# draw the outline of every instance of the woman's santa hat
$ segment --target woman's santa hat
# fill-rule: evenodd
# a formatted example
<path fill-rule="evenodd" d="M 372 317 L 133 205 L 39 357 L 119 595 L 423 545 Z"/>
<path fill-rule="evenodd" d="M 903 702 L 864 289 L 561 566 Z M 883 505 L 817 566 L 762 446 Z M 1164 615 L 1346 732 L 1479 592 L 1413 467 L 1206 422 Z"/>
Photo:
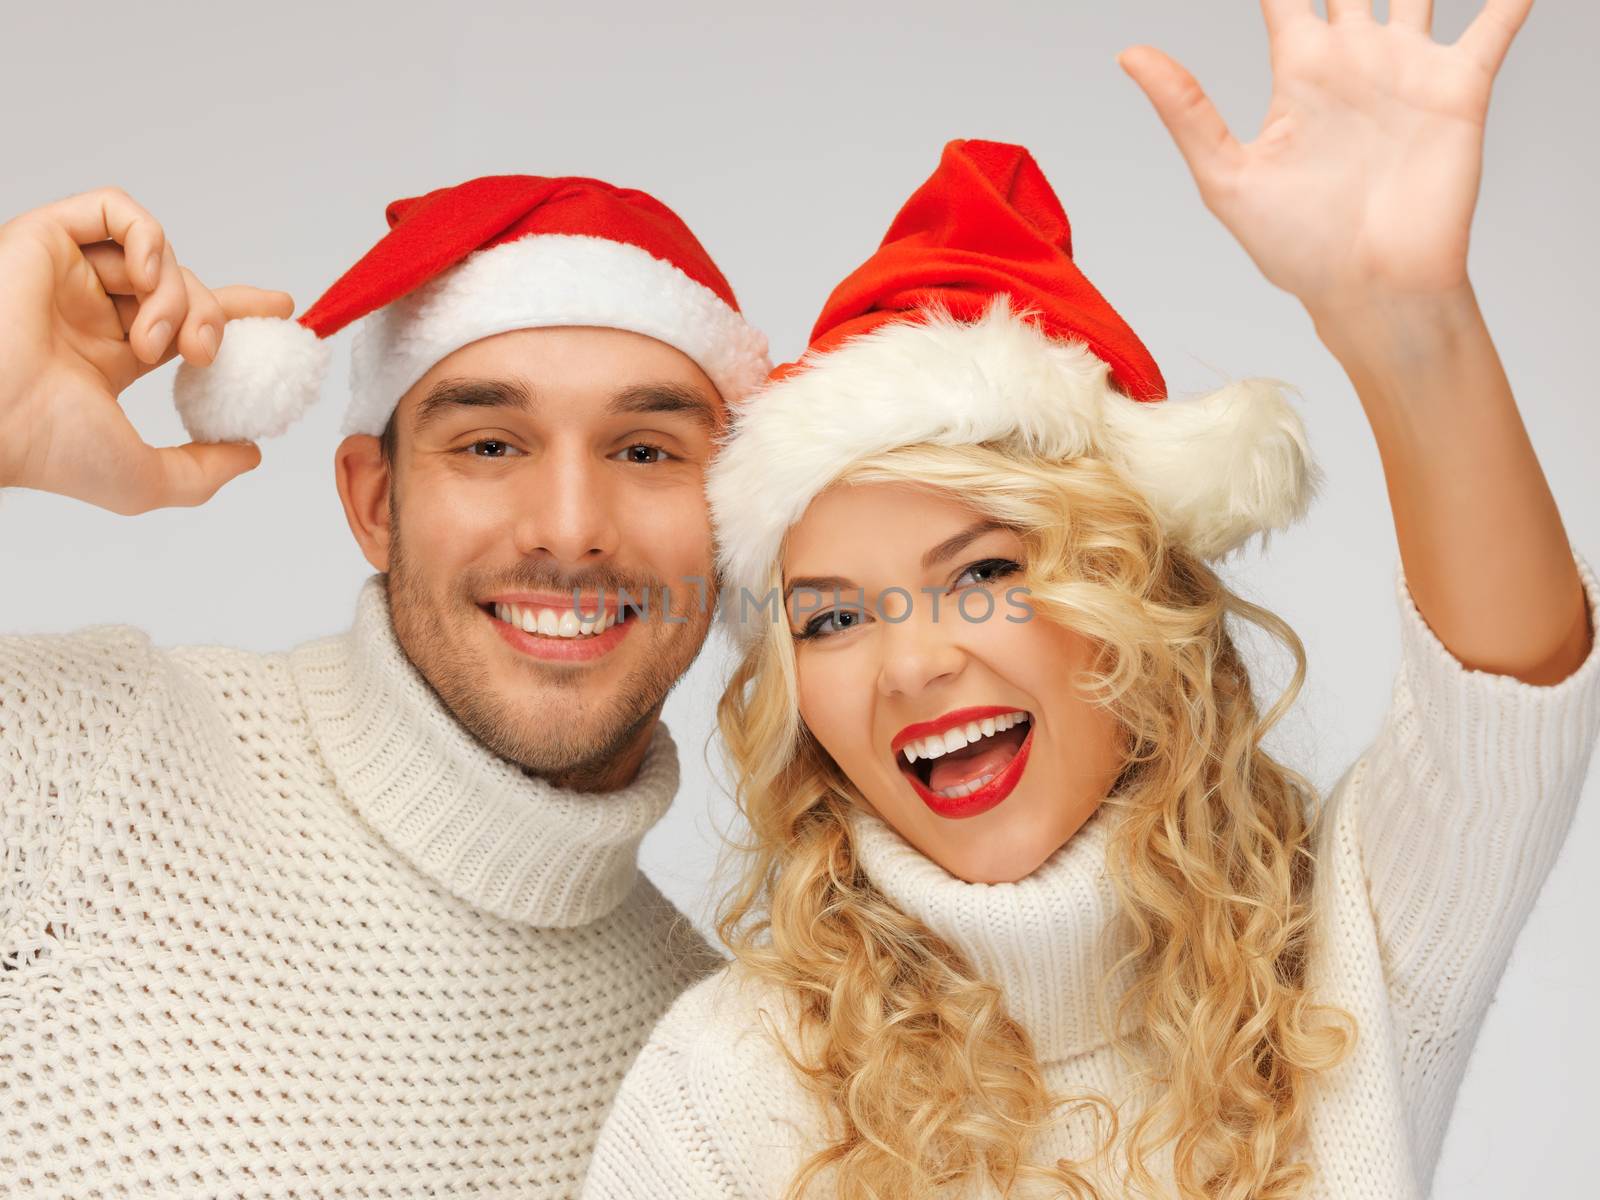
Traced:
<path fill-rule="evenodd" d="M 1170 536 L 1205 557 L 1220 557 L 1259 533 L 1289 524 L 1304 512 L 1318 479 L 1300 420 L 1279 381 L 1244 378 L 1203 396 L 1168 400 L 1162 375 L 1145 346 L 1074 264 L 1068 216 L 1031 155 L 1023 146 L 960 139 L 947 144 L 936 172 L 905 203 L 876 253 L 837 287 L 822 310 L 803 358 L 776 369 L 767 385 L 742 404 L 707 479 L 724 588 L 762 600 L 785 534 L 815 498 L 854 464 L 883 451 L 914 444 L 991 444 L 1061 459 L 1090 454 L 1109 458 L 1143 491 Z"/>
<path fill-rule="evenodd" d="M 182 366 L 175 385 L 176 406 L 191 437 L 200 441 L 251 440 L 284 432 L 317 398 L 329 358 L 325 339 L 356 320 L 362 320 L 354 342 L 346 433 L 381 434 L 402 395 L 444 357 L 471 343 L 505 331 L 556 326 L 597 326 L 638 332 L 669 344 L 697 363 L 729 404 L 742 397 L 768 374 L 766 339 L 743 319 L 731 287 L 685 223 L 663 203 L 644 193 L 580 177 L 489 176 L 392 203 L 386 211 L 390 231 L 298 319 L 244 318 L 228 322 L 217 359 L 208 367 Z"/>

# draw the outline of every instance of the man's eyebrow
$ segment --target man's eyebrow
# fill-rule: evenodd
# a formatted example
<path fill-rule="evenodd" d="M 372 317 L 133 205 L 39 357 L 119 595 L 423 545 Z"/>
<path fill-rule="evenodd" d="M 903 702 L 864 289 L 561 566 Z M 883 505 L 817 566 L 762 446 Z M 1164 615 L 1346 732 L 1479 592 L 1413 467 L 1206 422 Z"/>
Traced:
<path fill-rule="evenodd" d="M 413 424 L 414 431 L 420 432 L 451 409 L 460 407 L 477 408 L 511 407 L 526 410 L 532 408 L 533 398 L 527 387 L 519 382 L 510 380 L 454 378 L 441 380 L 432 387 L 420 403 Z"/>
<path fill-rule="evenodd" d="M 980 521 L 933 547 L 922 557 L 922 567 L 927 568 L 958 553 L 969 544 L 985 534 L 1006 527 L 1003 522 L 992 519 Z"/>
<path fill-rule="evenodd" d="M 707 430 L 715 430 L 719 424 L 719 416 L 712 402 L 700 391 L 690 386 L 674 383 L 653 383 L 629 387 L 616 394 L 608 406 L 608 415 L 635 414 L 685 414 Z"/>

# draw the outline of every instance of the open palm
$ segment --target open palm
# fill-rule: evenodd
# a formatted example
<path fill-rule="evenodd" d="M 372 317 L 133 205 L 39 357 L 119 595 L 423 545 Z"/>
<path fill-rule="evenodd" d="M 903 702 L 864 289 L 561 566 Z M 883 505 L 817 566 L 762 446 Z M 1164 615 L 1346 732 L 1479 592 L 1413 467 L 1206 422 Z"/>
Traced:
<path fill-rule="evenodd" d="M 1273 93 L 1262 129 L 1251 143 L 1238 142 L 1190 72 L 1153 46 L 1132 47 L 1119 60 L 1148 96 L 1191 168 L 1204 201 L 1235 236 L 1270 281 L 1300 298 L 1313 311 L 1358 303 L 1378 290 L 1403 294 L 1439 292 L 1465 283 L 1468 240 L 1481 172 L 1484 132 L 1492 81 L 1533 0 L 1489 0 L 1460 40 L 1448 46 L 1431 39 L 1431 0 L 1391 0 L 1389 22 L 1378 23 L 1369 0 L 1328 0 L 1328 19 L 1318 17 L 1311 0 L 1262 0 L 1273 68 Z"/>

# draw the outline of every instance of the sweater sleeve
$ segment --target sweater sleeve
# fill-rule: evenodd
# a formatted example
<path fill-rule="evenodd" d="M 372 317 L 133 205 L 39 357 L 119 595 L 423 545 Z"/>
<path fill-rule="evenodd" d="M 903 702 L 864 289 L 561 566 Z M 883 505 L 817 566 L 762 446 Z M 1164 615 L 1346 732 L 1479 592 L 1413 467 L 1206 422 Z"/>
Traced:
<path fill-rule="evenodd" d="M 656 1200 L 663 1197 L 690 1197 L 711 1200 L 736 1200 L 743 1195 L 721 1159 L 709 1115 L 700 1112 L 686 1078 L 689 1066 L 683 1051 L 652 1039 L 636 1058 L 614 1102 L 600 1136 L 583 1187 L 582 1200 Z"/>
<path fill-rule="evenodd" d="M 50 900 L 45 893 L 69 827 L 84 797 L 93 789 L 108 754 L 133 716 L 153 659 L 146 636 L 127 627 L 99 627 L 68 635 L 0 638 L 0 969 L 18 969 L 47 949 L 73 919 L 66 896 Z"/>
<path fill-rule="evenodd" d="M 1572 675 L 1547 687 L 1468 668 L 1448 652 L 1417 611 L 1401 570 L 1395 581 L 1401 617 L 1401 662 L 1387 714 L 1365 759 L 1357 818 L 1360 846 L 1399 1045 L 1400 1073 L 1419 1161 L 1434 1162 L 1470 1051 L 1513 947 L 1572 823 L 1600 725 L 1600 584 L 1582 558 L 1577 561 L 1598 644 Z"/>
<path fill-rule="evenodd" d="M 779 995 L 726 966 L 685 991 L 662 1018 L 626 1075 L 599 1137 L 582 1192 L 583 1200 L 658 1200 L 663 1197 L 693 1197 L 697 1200 L 767 1200 L 783 1194 L 799 1167 L 822 1145 L 818 1116 L 771 1033 L 790 1029 L 790 1012 Z"/>

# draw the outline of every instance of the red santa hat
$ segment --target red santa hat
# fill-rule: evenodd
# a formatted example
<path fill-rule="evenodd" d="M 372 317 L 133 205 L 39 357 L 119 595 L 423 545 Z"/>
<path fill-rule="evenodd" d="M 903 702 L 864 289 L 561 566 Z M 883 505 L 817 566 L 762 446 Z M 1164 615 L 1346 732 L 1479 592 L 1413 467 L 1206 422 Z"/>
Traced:
<path fill-rule="evenodd" d="M 1205 557 L 1220 557 L 1259 533 L 1287 525 L 1303 514 L 1318 480 L 1300 418 L 1287 401 L 1288 386 L 1271 379 L 1240 379 L 1206 395 L 1172 400 L 1150 352 L 1074 263 L 1068 217 L 1030 153 L 1022 146 L 962 139 L 946 145 L 939 167 L 902 208 L 877 251 L 835 289 L 822 310 L 802 359 L 783 366 L 742 404 L 707 478 L 723 584 L 762 598 L 785 534 L 816 497 L 855 463 L 891 448 L 915 444 L 991 444 L 1062 458 L 1093 454 L 1111 459 L 1143 491 L 1170 536 Z"/>
<path fill-rule="evenodd" d="M 327 337 L 361 319 L 353 348 L 346 432 L 380 434 L 401 396 L 445 356 L 484 337 L 519 329 L 558 326 L 601 326 L 645 334 L 674 347 L 699 364 L 727 402 L 733 403 L 761 381 L 769 370 L 765 338 L 744 320 L 728 282 L 681 218 L 648 194 L 580 177 L 489 176 L 388 205 L 389 232 L 298 319 L 244 318 L 228 323 L 217 359 L 208 367 L 181 366 L 175 386 L 176 405 L 192 438 L 205 441 L 249 440 L 281 433 L 316 399 L 328 363 Z"/>

